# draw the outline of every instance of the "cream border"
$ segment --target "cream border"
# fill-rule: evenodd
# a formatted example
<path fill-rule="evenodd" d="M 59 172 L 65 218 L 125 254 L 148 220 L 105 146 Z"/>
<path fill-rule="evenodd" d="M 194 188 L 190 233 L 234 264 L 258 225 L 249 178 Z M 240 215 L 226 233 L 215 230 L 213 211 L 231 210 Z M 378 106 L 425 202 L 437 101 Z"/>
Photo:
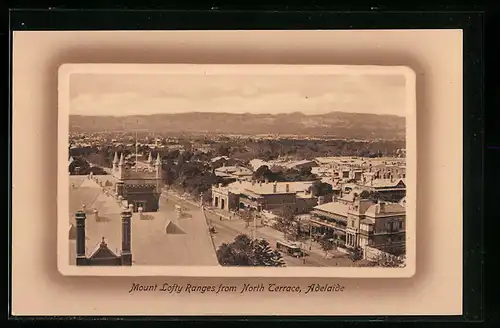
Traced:
<path fill-rule="evenodd" d="M 12 314 L 19 316 L 154 315 L 171 316 L 194 315 L 274 315 L 337 315 L 385 316 L 394 315 L 461 315 L 463 296 L 462 194 L 463 190 L 463 31 L 458 29 L 420 29 L 414 30 L 204 31 L 14 31 L 12 38 L 12 251 L 11 282 Z M 57 269 L 57 196 L 57 68 L 64 63 L 131 63 L 282 64 L 409 65 L 417 74 L 418 179 L 417 272 L 410 279 L 230 278 L 121 277 L 63 276 Z M 320 293 L 296 295 L 288 293 L 222 294 L 127 294 L 133 282 L 145 284 L 223 284 L 240 286 L 245 283 L 277 283 L 282 285 L 341 284 L 347 290 L 341 294 Z"/>
<path fill-rule="evenodd" d="M 417 183 L 416 168 L 417 156 L 416 149 L 416 74 L 411 68 L 403 66 L 371 66 L 367 65 L 351 66 L 329 65 L 202 65 L 190 64 L 62 64 L 59 69 L 58 96 L 59 101 L 58 130 L 58 262 L 59 271 L 64 275 L 77 276 L 160 276 L 193 277 L 286 277 L 363 278 L 405 278 L 412 277 L 416 270 L 416 187 Z M 279 268 L 235 268 L 203 266 L 143 266 L 121 267 L 80 267 L 68 265 L 69 251 L 67 235 L 67 216 L 69 205 L 69 196 L 68 191 L 69 177 L 67 173 L 68 144 L 70 75 L 77 74 L 203 74 L 209 75 L 226 74 L 292 75 L 319 74 L 375 75 L 402 74 L 406 80 L 406 109 L 407 189 L 407 217 L 406 222 L 407 264 L 405 268 L 372 268 L 326 267 L 316 268 L 312 267 L 296 268 L 291 267 Z"/>

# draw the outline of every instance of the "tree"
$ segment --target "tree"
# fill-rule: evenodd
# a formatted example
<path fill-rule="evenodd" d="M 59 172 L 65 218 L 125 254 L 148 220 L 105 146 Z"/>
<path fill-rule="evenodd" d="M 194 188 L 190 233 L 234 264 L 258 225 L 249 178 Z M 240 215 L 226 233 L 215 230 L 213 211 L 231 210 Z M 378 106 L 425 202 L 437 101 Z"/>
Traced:
<path fill-rule="evenodd" d="M 175 150 L 168 150 L 161 153 L 161 158 L 167 160 L 174 160 L 178 158 L 180 154 L 180 151 L 177 149 L 173 149 Z"/>
<path fill-rule="evenodd" d="M 279 173 L 274 172 L 266 165 L 262 165 L 253 173 L 252 178 L 254 180 L 258 181 L 262 181 L 266 180 L 270 182 L 281 181 L 284 179 L 279 175 Z"/>
<path fill-rule="evenodd" d="M 378 266 L 385 267 L 402 267 L 406 266 L 406 256 L 404 255 L 398 256 L 392 255 L 388 253 L 381 253 L 380 255 L 376 257 L 375 262 L 376 262 Z"/>
<path fill-rule="evenodd" d="M 355 249 L 350 252 L 349 257 L 353 262 L 357 262 L 363 259 L 363 249 L 360 247 L 356 247 Z"/>
<path fill-rule="evenodd" d="M 284 207 L 276 211 L 277 216 L 276 219 L 276 226 L 279 231 L 283 232 L 285 241 L 289 239 L 298 240 L 300 236 L 300 226 L 298 222 L 295 217 L 295 211 L 290 207 Z"/>
<path fill-rule="evenodd" d="M 251 222 L 253 222 L 254 218 L 254 213 L 250 210 L 243 210 L 241 211 L 240 212 L 240 216 L 245 223 L 245 227 L 248 228 Z"/>
<path fill-rule="evenodd" d="M 271 249 L 269 243 L 264 239 L 251 240 L 247 235 L 242 234 L 237 236 L 232 243 L 228 244 L 225 243 L 220 246 L 216 252 L 219 263 L 224 266 L 266 266 L 281 267 L 286 265 L 280 253 Z"/>
<path fill-rule="evenodd" d="M 406 265 L 406 259 L 405 255 L 396 256 L 385 252 L 382 252 L 368 262 L 369 263 L 363 266 L 374 267 L 394 267 L 392 268 L 401 267 L 405 267 Z"/>
<path fill-rule="evenodd" d="M 228 145 L 224 144 L 221 144 L 217 147 L 216 152 L 218 156 L 229 156 L 230 154 L 231 147 Z"/>
<path fill-rule="evenodd" d="M 317 176 L 311 173 L 311 168 L 309 167 L 304 167 L 306 168 L 294 169 L 290 169 L 286 170 L 282 173 L 283 179 L 283 180 L 292 182 L 295 181 L 308 181 L 317 180 Z"/>
<path fill-rule="evenodd" d="M 333 193 L 333 189 L 332 185 L 319 181 L 314 181 L 310 188 L 310 192 L 316 197 L 323 196 Z"/>
<path fill-rule="evenodd" d="M 318 241 L 322 250 L 325 252 L 325 258 L 327 258 L 329 251 L 333 250 L 334 248 L 334 243 L 327 238 L 323 237 L 325 238 L 322 238 Z"/>

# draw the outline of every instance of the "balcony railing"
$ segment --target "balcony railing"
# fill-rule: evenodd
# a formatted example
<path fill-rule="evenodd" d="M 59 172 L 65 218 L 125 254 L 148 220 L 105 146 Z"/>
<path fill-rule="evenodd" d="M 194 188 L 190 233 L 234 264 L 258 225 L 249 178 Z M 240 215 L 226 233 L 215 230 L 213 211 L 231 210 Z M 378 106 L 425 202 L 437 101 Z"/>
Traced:
<path fill-rule="evenodd" d="M 315 218 L 311 218 L 310 217 L 309 222 L 314 224 L 331 228 L 339 230 L 345 231 L 346 227 L 346 226 L 338 224 L 337 224 L 334 222 L 328 220 Z"/>

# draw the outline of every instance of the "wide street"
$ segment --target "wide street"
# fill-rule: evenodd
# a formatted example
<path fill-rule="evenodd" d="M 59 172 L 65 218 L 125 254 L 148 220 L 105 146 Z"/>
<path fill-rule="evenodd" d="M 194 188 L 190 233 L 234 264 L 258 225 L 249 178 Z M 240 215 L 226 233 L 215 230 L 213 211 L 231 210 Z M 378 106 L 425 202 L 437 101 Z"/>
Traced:
<path fill-rule="evenodd" d="M 224 243 L 231 243 L 238 234 L 245 234 L 252 237 L 252 225 L 248 226 L 240 219 L 226 219 L 220 220 L 219 215 L 205 209 L 206 216 L 210 225 L 214 226 L 216 231 L 213 235 L 214 244 L 217 247 Z M 352 261 L 345 256 L 338 255 L 333 258 L 329 258 L 325 259 L 323 255 L 309 251 L 305 259 L 284 255 L 284 260 L 288 266 L 311 266 L 315 267 L 334 266 L 352 266 Z M 160 202 L 160 208 L 170 208 L 177 204 L 189 211 L 201 211 L 200 207 L 190 201 L 185 200 L 176 195 L 171 192 L 163 192 Z M 282 234 L 270 228 L 259 229 L 259 226 L 256 230 L 256 237 L 265 239 L 269 242 L 271 247 L 274 249 L 278 240 L 282 239 Z M 260 230 L 273 230 L 275 233 L 265 232 Z"/>

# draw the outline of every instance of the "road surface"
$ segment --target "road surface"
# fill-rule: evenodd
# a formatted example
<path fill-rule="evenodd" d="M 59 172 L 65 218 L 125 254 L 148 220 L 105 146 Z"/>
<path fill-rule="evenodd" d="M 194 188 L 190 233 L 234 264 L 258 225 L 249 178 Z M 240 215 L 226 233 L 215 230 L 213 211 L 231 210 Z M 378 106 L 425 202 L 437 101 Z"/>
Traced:
<path fill-rule="evenodd" d="M 251 225 L 247 229 L 240 219 L 229 220 L 225 219 L 221 220 L 217 214 L 205 211 L 209 224 L 215 227 L 216 231 L 213 235 L 214 244 L 217 247 L 224 243 L 231 243 L 238 234 L 245 234 L 252 237 L 252 229 Z M 288 266 L 311 266 L 315 267 L 336 266 L 352 266 L 352 261 L 345 257 L 324 259 L 324 257 L 315 253 L 309 252 L 305 259 L 305 264 L 303 258 L 296 258 L 292 256 L 284 255 L 283 258 Z M 186 201 L 170 193 L 163 193 L 160 202 L 160 208 L 165 207 L 172 207 L 177 204 L 190 211 L 201 211 L 201 209 L 190 201 Z M 278 238 L 261 232 L 257 229 L 256 237 L 266 239 L 269 243 L 274 250 Z"/>

